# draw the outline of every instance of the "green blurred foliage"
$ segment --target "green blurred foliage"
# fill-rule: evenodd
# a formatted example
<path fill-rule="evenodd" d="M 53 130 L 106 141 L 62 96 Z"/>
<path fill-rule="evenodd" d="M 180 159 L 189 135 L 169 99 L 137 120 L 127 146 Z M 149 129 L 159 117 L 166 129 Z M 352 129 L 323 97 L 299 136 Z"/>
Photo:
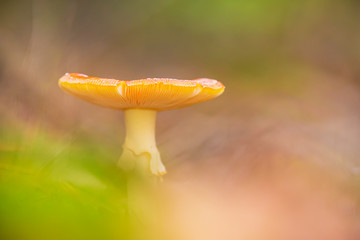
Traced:
<path fill-rule="evenodd" d="M 124 174 L 115 167 L 110 158 L 111 154 L 106 155 L 99 151 L 103 146 L 99 146 L 87 139 L 78 139 L 69 142 L 49 135 L 42 129 L 16 129 L 8 125 L 1 128 L 0 168 L 0 239 L 130 239 L 127 209 L 126 187 Z M 109 148 L 107 152 L 114 152 Z"/>

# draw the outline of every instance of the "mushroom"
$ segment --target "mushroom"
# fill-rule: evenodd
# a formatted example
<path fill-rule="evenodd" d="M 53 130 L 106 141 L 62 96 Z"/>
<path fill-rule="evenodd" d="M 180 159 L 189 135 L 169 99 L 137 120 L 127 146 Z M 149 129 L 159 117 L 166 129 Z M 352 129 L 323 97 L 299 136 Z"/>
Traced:
<path fill-rule="evenodd" d="M 222 94 L 224 90 L 223 84 L 215 80 L 203 78 L 192 80 L 182 80 L 166 78 L 151 78 L 127 81 L 93 77 L 88 77 L 87 75 L 75 73 L 67 73 L 59 79 L 59 85 L 61 89 L 70 94 L 87 101 L 100 106 L 124 111 L 126 130 L 126 137 L 123 146 L 123 151 L 119 161 L 120 167 L 129 170 L 140 167 L 144 172 L 156 175 L 162 175 L 166 173 L 165 168 L 161 160 L 160 155 L 155 142 L 155 123 L 157 111 L 171 110 L 181 108 L 212 99 Z"/>

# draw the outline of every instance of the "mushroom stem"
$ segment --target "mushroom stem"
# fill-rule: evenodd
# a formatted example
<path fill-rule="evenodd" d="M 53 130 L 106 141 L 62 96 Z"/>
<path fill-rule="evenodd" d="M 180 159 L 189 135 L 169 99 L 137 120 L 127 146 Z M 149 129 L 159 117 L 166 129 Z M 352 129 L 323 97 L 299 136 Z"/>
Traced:
<path fill-rule="evenodd" d="M 155 175 L 162 175 L 166 173 L 165 168 L 161 161 L 160 155 L 156 145 L 155 137 L 155 133 L 156 111 L 148 109 L 129 109 L 124 111 L 125 118 L 126 136 L 123 146 L 123 151 L 119 161 L 119 166 L 127 170 L 131 170 L 135 169 L 143 173 L 148 174 L 149 172 Z"/>

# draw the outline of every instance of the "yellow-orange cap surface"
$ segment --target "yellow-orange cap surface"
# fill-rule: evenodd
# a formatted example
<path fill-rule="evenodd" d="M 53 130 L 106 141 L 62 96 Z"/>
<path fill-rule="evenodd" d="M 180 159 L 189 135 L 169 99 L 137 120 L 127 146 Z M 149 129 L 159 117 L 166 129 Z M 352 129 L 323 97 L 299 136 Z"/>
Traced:
<path fill-rule="evenodd" d="M 101 106 L 116 109 L 122 109 L 141 108 L 158 110 L 158 111 L 175 109 L 184 107 L 212 99 L 222 94 L 224 90 L 224 85 L 218 81 L 206 78 L 191 80 L 183 80 L 164 78 L 151 78 L 136 80 L 129 80 L 127 81 L 93 77 L 89 77 L 85 75 L 76 73 L 68 73 L 59 79 L 59 85 L 65 92 L 92 103 Z"/>

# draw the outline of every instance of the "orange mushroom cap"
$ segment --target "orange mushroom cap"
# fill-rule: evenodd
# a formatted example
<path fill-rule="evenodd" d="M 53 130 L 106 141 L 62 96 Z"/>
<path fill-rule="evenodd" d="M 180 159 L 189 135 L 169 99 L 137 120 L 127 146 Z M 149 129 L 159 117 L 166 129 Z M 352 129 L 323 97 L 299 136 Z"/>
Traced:
<path fill-rule="evenodd" d="M 140 108 L 151 109 L 159 111 L 166 110 L 170 110 L 184 107 L 212 99 L 222 94 L 225 88 L 223 84 L 215 80 L 203 78 L 192 80 L 182 80 L 166 78 L 151 78 L 135 80 L 128 80 L 128 81 L 112 79 L 92 77 L 83 74 L 73 73 L 67 73 L 59 79 L 59 85 L 65 92 L 92 103 L 101 106 L 116 109 L 123 109 Z"/>

